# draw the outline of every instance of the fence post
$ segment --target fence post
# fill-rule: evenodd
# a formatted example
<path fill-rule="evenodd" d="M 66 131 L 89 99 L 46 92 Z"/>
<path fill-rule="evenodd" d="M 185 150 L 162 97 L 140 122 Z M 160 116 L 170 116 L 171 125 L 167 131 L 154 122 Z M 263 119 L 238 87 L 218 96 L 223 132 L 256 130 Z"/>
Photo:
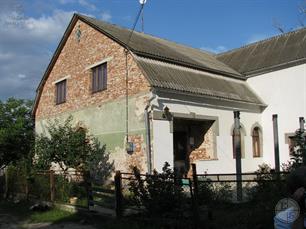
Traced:
<path fill-rule="evenodd" d="M 50 201 L 53 202 L 54 202 L 55 198 L 55 175 L 53 170 L 50 170 Z"/>
<path fill-rule="evenodd" d="M 85 180 L 87 195 L 87 199 L 88 209 L 89 211 L 93 209 L 94 207 L 93 192 L 92 188 L 90 172 L 88 171 L 86 171 L 84 175 L 85 175 Z"/>
<path fill-rule="evenodd" d="M 8 170 L 6 167 L 5 174 L 5 198 L 6 200 L 9 196 L 9 181 Z"/>
<path fill-rule="evenodd" d="M 116 207 L 115 205 L 116 211 L 116 216 L 121 218 L 123 210 L 122 203 L 122 179 L 121 172 L 117 170 L 114 178 L 115 184 L 115 189 L 116 203 L 115 201 Z"/>
<path fill-rule="evenodd" d="M 192 174 L 193 178 L 194 190 L 195 195 L 198 196 L 198 180 L 197 175 L 196 164 L 194 163 L 191 164 L 192 168 Z"/>
<path fill-rule="evenodd" d="M 29 198 L 29 178 L 27 177 L 25 181 L 26 182 L 25 185 L 25 191 L 26 199 L 28 202 Z"/>
<path fill-rule="evenodd" d="M 198 199 L 198 180 L 196 168 L 196 164 L 194 163 L 191 164 L 192 170 L 193 182 L 193 186 L 194 190 L 192 198 L 193 203 L 194 219 L 195 224 L 195 228 L 198 228 L 199 220 L 199 216 Z"/>

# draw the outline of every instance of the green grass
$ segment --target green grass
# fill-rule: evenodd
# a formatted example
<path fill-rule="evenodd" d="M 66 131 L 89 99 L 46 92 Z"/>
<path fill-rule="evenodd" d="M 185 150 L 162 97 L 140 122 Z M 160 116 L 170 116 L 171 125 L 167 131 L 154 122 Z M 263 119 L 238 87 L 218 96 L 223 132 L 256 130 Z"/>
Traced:
<path fill-rule="evenodd" d="M 1 201 L 0 204 L 0 213 L 12 215 L 21 221 L 26 221 L 30 223 L 39 223 L 46 222 L 55 223 L 67 221 L 76 221 L 81 220 L 80 216 L 77 214 L 62 210 L 57 208 L 53 208 L 47 211 L 41 211 L 43 212 L 29 210 L 29 209 L 32 204 L 28 202 L 24 202 L 16 203 L 5 201 Z"/>
<path fill-rule="evenodd" d="M 74 213 L 73 213 L 55 208 L 51 209 L 51 210 L 43 212 L 34 212 L 34 213 L 30 215 L 29 220 L 30 223 L 39 223 L 46 222 L 55 223 L 67 221 L 74 221 L 79 220 L 79 217 Z"/>

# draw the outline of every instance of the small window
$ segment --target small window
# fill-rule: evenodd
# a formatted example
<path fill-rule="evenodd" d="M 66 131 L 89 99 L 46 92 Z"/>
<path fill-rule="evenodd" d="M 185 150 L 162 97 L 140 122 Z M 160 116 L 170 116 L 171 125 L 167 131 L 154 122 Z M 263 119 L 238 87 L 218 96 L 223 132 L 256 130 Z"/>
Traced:
<path fill-rule="evenodd" d="M 93 68 L 92 69 L 92 91 L 93 93 L 104 90 L 107 88 L 107 63 L 104 63 L 100 65 Z"/>
<path fill-rule="evenodd" d="M 56 104 L 60 104 L 66 102 L 66 84 L 67 80 L 63 80 L 57 83 L 56 84 Z"/>
<path fill-rule="evenodd" d="M 260 127 L 255 127 L 252 132 L 252 136 L 253 150 L 253 157 L 261 157 L 261 152 L 262 154 L 261 150 L 262 146 L 261 148 L 261 132 L 259 128 Z"/>

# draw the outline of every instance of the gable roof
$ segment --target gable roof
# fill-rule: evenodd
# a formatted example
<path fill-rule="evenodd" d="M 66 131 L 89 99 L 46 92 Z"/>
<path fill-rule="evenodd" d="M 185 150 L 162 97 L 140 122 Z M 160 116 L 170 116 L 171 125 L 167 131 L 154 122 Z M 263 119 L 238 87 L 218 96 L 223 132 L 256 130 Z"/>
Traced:
<path fill-rule="evenodd" d="M 264 40 L 239 48 L 228 51 L 217 55 L 217 59 L 223 62 L 242 74 L 246 76 L 251 76 L 260 74 L 281 69 L 287 67 L 298 65 L 306 62 L 306 27 L 298 30 L 283 34 Z"/>
<path fill-rule="evenodd" d="M 97 19 L 78 14 L 77 15 L 78 18 L 94 27 L 101 32 L 110 37 L 133 52 L 136 55 L 160 60 L 181 65 L 198 69 L 222 74 L 226 76 L 230 76 L 238 78 L 243 78 L 241 74 L 217 59 L 214 55 L 203 51 L 199 49 L 196 49 L 163 39 L 146 34 L 134 31 L 130 41 L 128 41 L 131 33 L 131 30 L 107 23 Z"/>
<path fill-rule="evenodd" d="M 131 30 L 107 23 L 101 21 L 93 18 L 78 14 L 74 14 L 55 52 L 48 66 L 38 87 L 32 114 L 34 115 L 42 92 L 42 89 L 62 49 L 76 22 L 80 20 L 89 25 L 113 40 L 131 51 L 134 56 L 150 59 L 183 67 L 187 69 L 195 69 L 199 71 L 213 73 L 217 74 L 224 78 L 233 78 L 237 81 L 241 81 L 241 83 L 233 82 L 226 86 L 221 79 L 210 81 L 210 83 L 206 82 L 209 78 L 205 78 L 203 74 L 193 74 L 189 71 L 178 71 L 172 68 L 166 68 L 161 65 L 157 66 L 153 64 L 143 63 L 135 58 L 141 68 L 147 77 L 152 87 L 166 88 L 175 90 L 186 91 L 197 94 L 201 94 L 245 102 L 251 103 L 255 105 L 265 106 L 257 96 L 246 84 L 246 78 L 236 71 L 222 62 L 216 59 L 215 55 L 196 49 L 145 34 L 134 31 L 129 43 L 128 41 L 130 36 Z M 161 79 L 166 75 L 160 74 L 153 74 L 152 69 L 157 67 L 164 73 L 169 72 L 167 81 Z M 234 88 L 241 88 L 242 85 L 243 89 L 235 92 Z M 188 80 L 189 84 L 185 84 Z"/>

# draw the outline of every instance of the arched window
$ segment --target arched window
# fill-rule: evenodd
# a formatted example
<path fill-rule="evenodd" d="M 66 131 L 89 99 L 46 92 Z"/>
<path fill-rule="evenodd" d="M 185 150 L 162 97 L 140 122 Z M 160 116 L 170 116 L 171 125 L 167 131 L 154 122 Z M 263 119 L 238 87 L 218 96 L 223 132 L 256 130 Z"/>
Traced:
<path fill-rule="evenodd" d="M 244 141 L 245 131 L 243 127 L 242 126 L 241 124 L 239 131 L 239 133 L 238 138 L 241 144 L 241 158 L 244 158 L 245 156 L 245 152 Z M 236 154 L 234 146 L 235 136 L 234 130 L 235 130 L 233 126 L 232 131 L 232 140 L 233 152 L 233 156 L 234 160 L 236 158 Z"/>
<path fill-rule="evenodd" d="M 252 137 L 253 153 L 253 157 L 261 157 L 262 155 L 262 140 L 261 131 L 259 127 L 254 127 L 252 131 Z"/>

